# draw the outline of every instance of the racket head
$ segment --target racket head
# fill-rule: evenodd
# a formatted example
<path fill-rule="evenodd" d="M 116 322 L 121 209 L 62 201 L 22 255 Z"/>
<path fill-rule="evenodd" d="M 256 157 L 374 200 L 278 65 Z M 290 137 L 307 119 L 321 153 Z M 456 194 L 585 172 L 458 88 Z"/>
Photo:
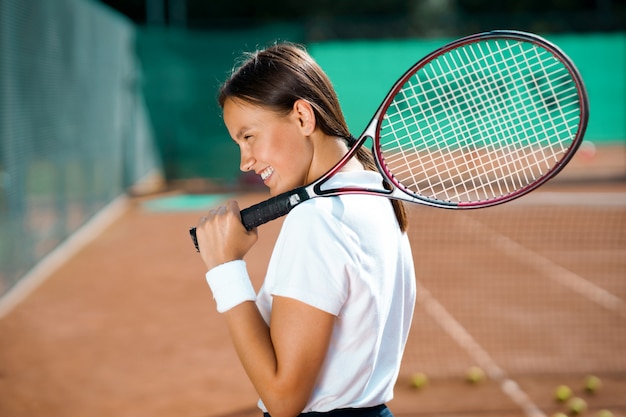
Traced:
<path fill-rule="evenodd" d="M 504 203 L 532 191 L 557 174 L 571 159 L 583 139 L 589 115 L 587 94 L 581 77 L 571 60 L 555 45 L 536 35 L 517 31 L 493 31 L 461 38 L 437 50 L 420 60 L 396 82 L 381 105 L 365 133 L 373 136 L 375 157 L 381 171 L 394 186 L 408 196 L 429 205 L 447 208 L 478 208 Z"/>

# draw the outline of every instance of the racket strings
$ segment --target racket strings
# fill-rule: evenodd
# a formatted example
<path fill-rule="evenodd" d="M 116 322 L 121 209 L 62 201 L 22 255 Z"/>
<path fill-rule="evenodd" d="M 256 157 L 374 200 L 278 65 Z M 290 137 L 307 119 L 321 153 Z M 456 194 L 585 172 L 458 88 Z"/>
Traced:
<path fill-rule="evenodd" d="M 491 134 L 495 133 L 497 132 L 492 132 L 492 130 L 488 119 L 486 122 L 480 118 L 478 118 L 478 124 L 481 125 L 482 129 L 483 132 Z M 448 117 L 450 117 L 454 115 L 454 110 L 448 112 Z M 480 88 L 484 91 L 488 92 L 487 88 L 482 88 L 482 85 Z M 495 112 L 495 114 L 498 115 L 498 110 L 496 107 Z M 487 97 L 488 101 L 491 101 L 489 97 L 488 98 L 489 94 L 487 94 Z M 491 162 L 493 166 L 493 160 L 489 161 Z M 472 101 L 472 99 L 470 96 L 469 100 Z M 479 75 L 483 75 L 481 74 L 479 73 Z M 493 96 L 496 97 L 498 96 Z"/>
<path fill-rule="evenodd" d="M 447 53 L 432 61 L 409 79 L 398 93 L 389 107 L 382 125 L 379 145 L 386 165 L 403 187 L 414 194 L 440 200 L 461 202 L 486 200 L 511 193 L 532 183 L 549 171 L 568 149 L 577 129 L 579 115 L 578 91 L 566 67 L 547 50 L 523 42 L 502 40 L 470 44 Z"/>
<path fill-rule="evenodd" d="M 517 178 L 517 184 L 528 183 L 537 179 L 534 175 L 529 178 L 528 174 L 535 173 L 526 169 L 521 169 L 519 164 L 502 164 L 499 157 L 503 155 L 509 155 L 513 153 L 518 159 L 513 159 L 512 162 L 518 161 L 525 162 L 528 168 L 546 161 L 546 157 L 530 159 L 531 154 L 525 153 L 515 155 L 512 143 L 520 143 L 518 124 L 512 125 L 513 129 L 509 129 L 504 132 L 512 135 L 515 140 L 506 142 L 498 128 L 503 127 L 493 122 L 498 121 L 506 117 L 501 106 L 500 97 L 488 90 L 488 86 L 481 82 L 478 87 L 485 92 L 487 106 L 496 118 L 487 118 L 484 114 L 479 114 L 478 123 L 482 126 L 479 130 L 484 136 L 495 135 L 499 140 L 492 141 L 492 145 L 487 145 L 488 152 L 486 154 L 489 159 L 488 164 L 478 165 L 478 169 L 482 170 L 480 178 L 490 178 L 489 173 L 485 168 L 496 170 L 496 176 L 500 178 L 508 176 L 514 180 L 512 186 Z M 514 191 L 509 187 L 503 190 L 499 182 L 487 181 L 483 184 L 489 187 L 489 192 L 495 195 L 495 191 L 491 185 L 495 183 L 499 185 L 498 190 L 499 195 Z M 476 55 L 474 50 L 470 50 L 472 56 L 467 56 L 472 67 L 476 67 L 476 62 L 480 59 Z M 488 72 L 480 68 L 474 68 L 480 76 L 479 80 L 484 76 L 488 77 Z M 512 83 L 512 78 L 507 66 L 503 66 L 503 75 L 509 75 L 509 83 Z M 504 153 L 497 152 L 497 144 L 504 145 Z M 532 68 L 526 56 L 523 55 L 526 65 Z M 526 111 L 526 115 L 531 122 L 535 121 Z M 490 55 L 494 53 L 489 50 Z M 503 54 L 498 50 L 499 55 Z M 467 54 L 467 49 L 463 50 Z M 474 102 L 477 97 L 473 97 Z M 492 159 L 497 156 L 497 160 Z M 547 165 L 548 169 L 552 165 Z M 531 126 L 535 126 L 532 122 Z"/>
<path fill-rule="evenodd" d="M 486 122 L 479 117 L 477 120 L 478 123 L 477 123 L 480 128 L 480 131 L 491 134 L 495 133 L 491 131 L 492 125 L 491 127 L 488 119 Z M 493 97 L 498 97 L 493 95 L 490 99 L 489 94 L 486 95 L 487 102 L 491 102 L 492 105 L 493 103 Z M 484 86 L 480 86 L 480 89 L 484 91 L 481 92 L 489 91 Z M 490 162 L 490 165 L 493 165 L 493 158 Z M 495 114 L 497 115 L 497 108 Z M 484 75 L 479 73 L 480 76 Z M 519 170 L 515 171 L 519 173 Z M 490 185 L 490 182 L 486 183 Z M 450 113 L 453 114 L 453 112 Z"/>

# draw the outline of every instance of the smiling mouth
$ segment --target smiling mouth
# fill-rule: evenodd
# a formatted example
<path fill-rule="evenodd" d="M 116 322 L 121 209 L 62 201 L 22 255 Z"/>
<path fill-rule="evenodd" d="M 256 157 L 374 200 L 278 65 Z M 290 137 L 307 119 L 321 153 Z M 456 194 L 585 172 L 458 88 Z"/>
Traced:
<path fill-rule="evenodd" d="M 259 175 L 260 175 L 263 181 L 264 181 L 269 177 L 271 176 L 274 171 L 274 169 L 270 166 L 262 171 Z"/>

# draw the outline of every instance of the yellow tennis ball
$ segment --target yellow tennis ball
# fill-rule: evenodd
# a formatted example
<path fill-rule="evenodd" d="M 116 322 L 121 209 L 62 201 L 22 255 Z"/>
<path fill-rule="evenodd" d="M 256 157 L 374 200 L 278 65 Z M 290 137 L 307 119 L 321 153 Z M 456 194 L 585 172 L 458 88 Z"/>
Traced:
<path fill-rule="evenodd" d="M 466 375 L 466 380 L 471 383 L 476 384 L 481 382 L 484 381 L 485 377 L 485 373 L 484 372 L 480 367 L 476 366 L 472 366 L 467 370 Z"/>
<path fill-rule="evenodd" d="M 568 417 L 567 414 L 560 412 L 558 412 L 554 414 L 550 417 Z"/>
<path fill-rule="evenodd" d="M 555 393 L 555 398 L 557 401 L 564 402 L 571 398 L 572 394 L 572 391 L 570 387 L 566 385 L 561 385 L 556 388 Z"/>
<path fill-rule="evenodd" d="M 425 373 L 421 372 L 417 372 L 413 374 L 412 374 L 410 378 L 410 385 L 416 389 L 420 389 L 424 387 L 428 384 L 428 377 Z"/>
<path fill-rule="evenodd" d="M 601 410 L 597 412 L 596 417 L 614 417 L 613 413 L 610 410 L 604 409 Z"/>
<path fill-rule="evenodd" d="M 573 397 L 568 401 L 567 405 L 569 409 L 572 414 L 577 415 L 584 413 L 587 409 L 587 404 L 582 398 L 578 397 Z"/>
<path fill-rule="evenodd" d="M 602 384 L 601 380 L 597 376 L 591 375 L 590 375 L 586 377 L 585 382 L 585 390 L 591 393 L 593 393 L 600 389 Z"/>

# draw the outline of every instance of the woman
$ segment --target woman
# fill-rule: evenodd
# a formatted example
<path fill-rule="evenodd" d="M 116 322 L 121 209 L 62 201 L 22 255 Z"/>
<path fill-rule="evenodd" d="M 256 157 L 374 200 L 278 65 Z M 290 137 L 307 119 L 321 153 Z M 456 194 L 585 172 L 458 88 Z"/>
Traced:
<path fill-rule="evenodd" d="M 271 258 L 263 285 L 257 296 L 251 285 L 243 258 L 257 240 L 257 230 L 248 231 L 241 225 L 238 203 L 231 201 L 207 214 L 197 225 L 197 235 L 202 258 L 208 270 L 206 277 L 220 312 L 224 315 L 240 360 L 260 397 L 259 406 L 267 416 L 282 417 L 314 412 L 337 416 L 392 416 L 384 404 L 391 399 L 411 321 L 415 298 L 414 272 L 402 203 L 375 196 L 347 195 L 312 199 L 295 207 L 285 219 Z M 326 75 L 302 47 L 282 42 L 250 55 L 222 86 L 219 99 L 227 129 L 241 152 L 241 170 L 258 173 L 273 196 L 314 181 L 336 164 L 353 142 L 332 86 Z M 343 184 L 381 187 L 382 177 L 377 173 L 369 150 L 360 150 L 331 181 L 334 187 Z"/>

